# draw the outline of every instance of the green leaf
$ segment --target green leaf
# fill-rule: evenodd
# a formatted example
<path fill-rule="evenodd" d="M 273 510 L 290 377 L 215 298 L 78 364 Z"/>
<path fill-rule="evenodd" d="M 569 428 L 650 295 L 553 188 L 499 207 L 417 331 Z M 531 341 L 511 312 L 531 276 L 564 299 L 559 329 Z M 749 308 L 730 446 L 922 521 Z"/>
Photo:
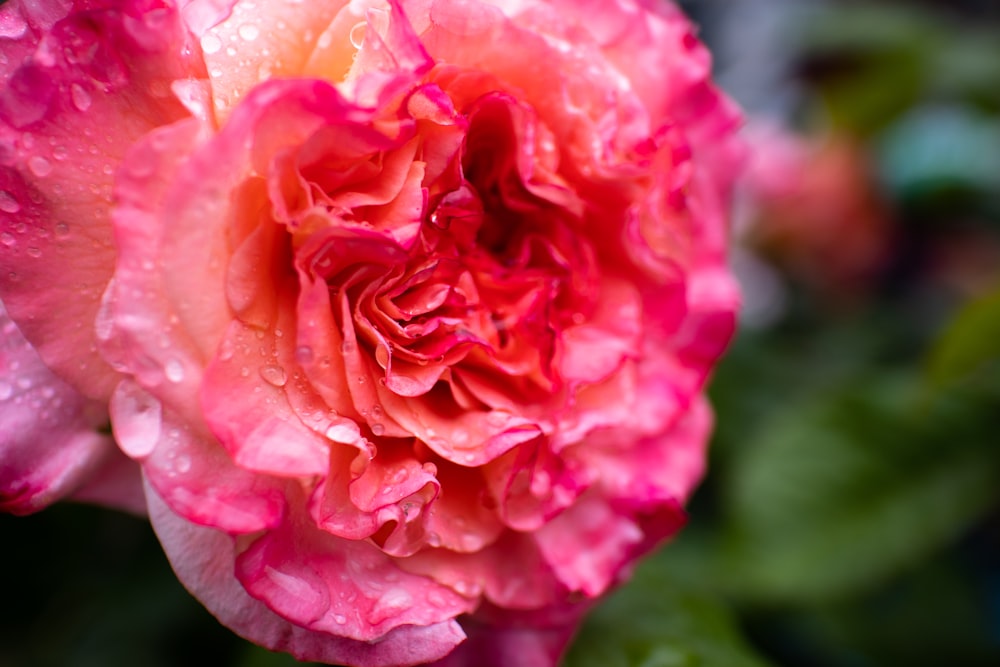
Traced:
<path fill-rule="evenodd" d="M 746 645 L 737 630 L 728 608 L 718 600 L 684 582 L 666 568 L 662 558 L 657 557 L 640 567 L 633 580 L 594 610 L 586 620 L 564 662 L 564 667 L 767 667 L 767 663 L 755 655 Z"/>
<path fill-rule="evenodd" d="M 746 444 L 744 453 L 732 468 L 726 491 L 727 537 L 718 572 L 731 592 L 761 603 L 805 604 L 833 600 L 860 592 L 913 565 L 939 547 L 959 536 L 994 503 L 1000 488 L 1000 462 L 994 436 L 1000 424 L 995 406 L 970 400 L 948 399 L 929 405 L 920 401 L 920 384 L 914 377 L 868 377 L 839 390 L 790 404 Z"/>
<path fill-rule="evenodd" d="M 990 368 L 996 372 L 996 361 L 1000 359 L 1000 290 L 996 290 L 965 305 L 954 318 L 930 353 L 927 364 L 927 377 L 933 389 L 938 390 L 954 385 L 980 371 Z"/>

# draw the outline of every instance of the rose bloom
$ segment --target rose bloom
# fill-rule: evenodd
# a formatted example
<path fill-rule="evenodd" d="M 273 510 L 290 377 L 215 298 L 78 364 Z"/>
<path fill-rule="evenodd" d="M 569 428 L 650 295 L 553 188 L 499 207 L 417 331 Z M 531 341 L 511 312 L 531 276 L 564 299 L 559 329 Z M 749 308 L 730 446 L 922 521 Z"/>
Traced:
<path fill-rule="evenodd" d="M 822 138 L 804 136 L 779 125 L 760 123 L 747 132 L 754 158 L 747 165 L 744 183 L 750 216 L 745 235 L 747 244 L 787 271 L 796 280 L 814 289 L 833 301 L 849 302 L 872 291 L 879 273 L 885 271 L 894 243 L 893 216 L 877 183 L 872 161 L 859 140 L 842 133 L 832 133 Z"/>
<path fill-rule="evenodd" d="M 0 388 L 0 503 L 24 514 L 66 495 L 137 508 L 138 470 L 151 522 L 180 580 L 223 623 L 251 641 L 307 659 L 352 665 L 554 665 L 589 603 L 625 578 L 637 558 L 681 527 L 683 503 L 702 474 L 710 416 L 701 388 L 732 333 L 738 296 L 725 262 L 727 199 L 741 149 L 734 136 L 739 114 L 709 82 L 709 56 L 675 5 L 651 0 L 267 0 L 50 0 L 11 0 L 0 7 L 0 295 L 6 308 Z"/>

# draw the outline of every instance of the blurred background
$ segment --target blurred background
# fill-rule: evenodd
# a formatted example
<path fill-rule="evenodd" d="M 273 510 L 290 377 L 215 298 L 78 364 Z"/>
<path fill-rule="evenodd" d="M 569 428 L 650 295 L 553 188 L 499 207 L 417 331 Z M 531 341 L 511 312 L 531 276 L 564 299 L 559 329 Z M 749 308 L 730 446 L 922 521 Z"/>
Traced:
<path fill-rule="evenodd" d="M 634 580 L 591 614 L 566 662 L 567 667 L 755 667 L 1000 666 L 1000 3 L 995 0 L 884 1 L 786 0 L 689 0 L 682 2 L 715 54 L 718 82 L 747 109 L 747 137 L 756 150 L 737 200 L 733 259 L 746 294 L 741 333 L 712 382 L 717 423 L 708 476 L 690 506 L 690 524 L 678 539 L 639 568 Z M 298 663 L 247 644 L 217 624 L 176 582 L 146 522 L 95 508 L 64 504 L 27 519 L 0 515 L 0 667 L 88 667 L 201 665 L 279 667 Z"/>

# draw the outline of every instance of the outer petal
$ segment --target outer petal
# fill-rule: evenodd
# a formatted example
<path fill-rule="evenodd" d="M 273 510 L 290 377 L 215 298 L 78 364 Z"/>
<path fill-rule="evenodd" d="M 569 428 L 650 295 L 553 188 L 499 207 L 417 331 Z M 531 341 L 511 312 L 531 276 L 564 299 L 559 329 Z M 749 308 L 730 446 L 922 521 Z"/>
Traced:
<path fill-rule="evenodd" d="M 57 22 L 36 20 L 42 6 L 53 8 L 61 3 L 10 3 L 9 14 L 19 7 L 29 24 L 18 42 L 43 35 L 30 56 L 21 63 L 0 93 L 0 254 L 0 293 L 10 313 L 48 366 L 88 396 L 107 399 L 117 378 L 98 354 L 92 325 L 115 262 L 108 215 L 113 175 L 127 147 L 148 130 L 188 114 L 171 92 L 172 81 L 204 75 L 191 48 L 185 49 L 188 33 L 171 7 L 154 8 L 148 0 L 130 0 L 110 9 L 97 9 L 72 14 Z"/>
<path fill-rule="evenodd" d="M 421 664 L 442 658 L 464 639 L 465 635 L 455 621 L 447 621 L 427 626 L 402 626 L 390 632 L 380 642 L 368 643 L 304 628 L 277 615 L 262 602 L 250 597 L 234 575 L 236 556 L 233 539 L 226 534 L 190 523 L 174 514 L 148 486 L 147 497 L 153 525 L 175 572 L 187 588 L 225 625 L 244 637 L 273 650 L 286 651 L 301 660 L 310 660 L 333 664 L 347 664 L 358 667 L 384 667 Z"/>
<path fill-rule="evenodd" d="M 468 635 L 468 639 L 434 667 L 552 667 L 558 663 L 588 605 L 584 604 L 566 605 L 540 612 L 511 612 L 486 604 L 474 617 L 463 619 L 463 628 Z"/>
<path fill-rule="evenodd" d="M 111 439 L 98 431 L 107 424 L 107 413 L 101 403 L 87 399 L 52 374 L 6 314 L 0 303 L 0 511 L 27 514 L 38 510 L 72 493 L 107 472 L 109 484 L 102 490 L 98 485 L 92 489 L 88 499 L 141 511 L 142 504 L 135 494 L 136 486 L 128 487 L 127 478 L 138 479 L 134 465 L 122 470 L 109 470 L 123 462 Z M 124 479 L 115 472 L 122 472 Z"/>

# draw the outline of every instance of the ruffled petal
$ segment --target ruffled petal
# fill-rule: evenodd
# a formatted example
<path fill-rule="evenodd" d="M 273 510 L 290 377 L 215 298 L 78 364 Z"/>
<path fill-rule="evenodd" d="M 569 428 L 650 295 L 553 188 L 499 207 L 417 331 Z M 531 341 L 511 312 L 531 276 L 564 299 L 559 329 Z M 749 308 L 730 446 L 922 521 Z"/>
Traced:
<path fill-rule="evenodd" d="M 170 89 L 176 80 L 204 77 L 204 70 L 195 56 L 182 56 L 189 37 L 175 10 L 165 6 L 153 12 L 145 0 L 132 0 L 112 8 L 100 8 L 41 22 L 38 3 L 10 3 L 3 9 L 12 16 L 19 8 L 29 26 L 17 39 L 35 41 L 35 49 L 15 69 L 0 94 L 0 259 L 5 269 L 0 275 L 0 293 L 10 313 L 49 367 L 88 396 L 106 399 L 118 378 L 98 354 L 93 325 L 104 289 L 112 274 L 115 252 L 109 218 L 113 175 L 128 146 L 151 129 L 189 114 Z"/>
<path fill-rule="evenodd" d="M 223 624 L 247 639 L 273 650 L 291 653 L 299 660 L 318 661 L 331 664 L 347 664 L 359 667 L 388 667 L 420 664 L 441 659 L 466 637 L 457 622 L 449 620 L 422 626 L 404 625 L 392 630 L 377 642 L 360 641 L 308 628 L 282 617 L 263 602 L 251 596 L 235 576 L 237 556 L 233 538 L 214 529 L 196 525 L 174 514 L 152 489 L 147 486 L 147 497 L 153 526 L 175 572 L 187 589 L 204 604 Z M 285 579 L 276 569 L 272 585 L 282 590 L 285 596 L 308 592 L 298 580 Z"/>

